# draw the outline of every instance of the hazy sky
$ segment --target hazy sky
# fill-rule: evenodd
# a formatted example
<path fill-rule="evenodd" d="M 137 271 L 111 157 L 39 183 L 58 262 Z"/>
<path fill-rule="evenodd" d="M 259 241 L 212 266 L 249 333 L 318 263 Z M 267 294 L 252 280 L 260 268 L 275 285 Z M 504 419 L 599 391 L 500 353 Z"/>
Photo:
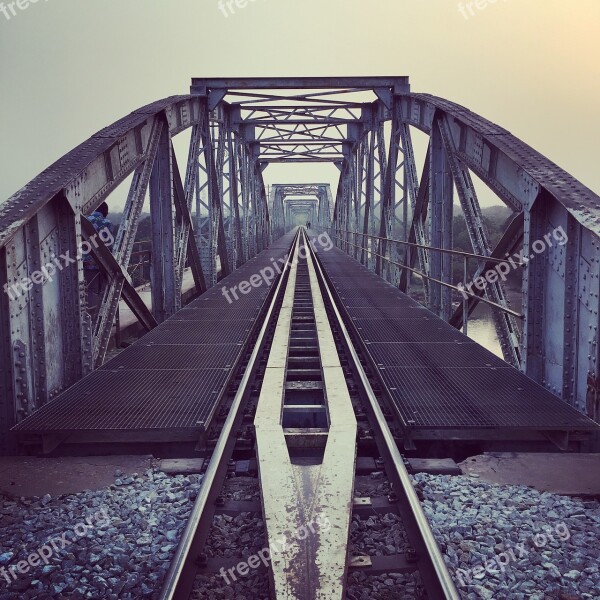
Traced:
<path fill-rule="evenodd" d="M 456 101 L 510 130 L 578 178 L 597 193 L 600 192 L 598 140 L 600 136 L 600 0 L 491 0 L 483 10 L 474 8 L 474 2 L 464 2 L 465 18 L 454 0 L 254 0 L 225 18 L 216 0 L 40 0 L 8 19 L 0 12 L 0 202 L 16 191 L 44 168 L 98 130 L 142 105 L 171 94 L 187 93 L 192 76 L 340 76 L 340 75 L 410 75 L 413 91 L 427 92 Z M 335 167 L 296 167 L 293 175 L 273 166 L 265 173 L 268 183 L 334 179 Z M 470 17 L 466 4 L 472 4 L 475 14 Z"/>

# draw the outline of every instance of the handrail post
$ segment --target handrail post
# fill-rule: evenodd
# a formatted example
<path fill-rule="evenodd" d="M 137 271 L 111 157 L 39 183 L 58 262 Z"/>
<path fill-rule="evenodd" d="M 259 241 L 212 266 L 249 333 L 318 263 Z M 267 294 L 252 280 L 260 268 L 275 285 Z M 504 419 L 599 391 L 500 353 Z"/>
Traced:
<path fill-rule="evenodd" d="M 466 336 L 468 332 L 468 298 L 466 294 L 463 292 L 463 332 Z M 463 281 L 466 286 L 468 272 L 468 267 L 467 263 L 468 261 L 468 257 L 464 255 L 463 260 Z"/>

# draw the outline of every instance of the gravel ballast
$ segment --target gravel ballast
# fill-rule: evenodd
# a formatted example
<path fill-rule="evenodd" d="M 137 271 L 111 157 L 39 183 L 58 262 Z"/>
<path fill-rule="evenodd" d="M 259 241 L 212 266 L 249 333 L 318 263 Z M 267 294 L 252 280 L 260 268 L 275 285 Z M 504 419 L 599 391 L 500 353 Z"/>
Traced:
<path fill-rule="evenodd" d="M 600 598 L 600 503 L 537 491 L 529 487 L 497 485 L 472 477 L 436 476 L 416 474 L 413 480 L 434 534 L 443 552 L 450 572 L 462 597 L 470 600 L 498 598 L 504 600 L 544 600 L 548 599 L 571 600 Z"/>
<path fill-rule="evenodd" d="M 56 497 L 49 496 L 11 499 L 0 496 L 0 525 L 2 532 L 0 543 L 0 600 L 58 598 L 124 600 L 157 597 L 201 483 L 201 476 L 195 475 L 170 477 L 156 470 L 149 470 L 141 475 L 124 476 L 120 471 L 116 473 L 115 485 L 100 490 Z"/>
<path fill-rule="evenodd" d="M 0 600 L 63 598 L 125 600 L 157 597 L 201 483 L 201 475 L 169 476 L 155 469 L 139 475 L 125 476 L 117 471 L 114 486 L 70 495 L 21 498 L 0 497 Z M 559 600 L 600 599 L 600 503 L 542 492 L 523 486 L 495 485 L 474 477 L 417 475 L 412 479 L 461 597 L 471 600 L 499 598 L 503 600 Z M 264 544 L 264 525 L 258 515 L 242 514 L 234 518 L 218 516 L 207 549 L 208 556 L 245 557 Z M 355 554 L 383 555 L 402 552 L 406 542 L 402 525 L 392 514 L 352 520 L 351 545 Z M 388 575 L 375 578 L 356 573 L 349 575 L 348 599 L 374 599 L 421 597 L 422 591 L 417 575 Z M 218 575 L 198 578 L 195 598 L 251 598 L 259 600 L 266 594 L 268 575 L 264 572 L 241 578 L 229 587 Z M 231 482 L 225 497 L 238 500 L 256 499 L 258 492 L 256 481 Z"/>

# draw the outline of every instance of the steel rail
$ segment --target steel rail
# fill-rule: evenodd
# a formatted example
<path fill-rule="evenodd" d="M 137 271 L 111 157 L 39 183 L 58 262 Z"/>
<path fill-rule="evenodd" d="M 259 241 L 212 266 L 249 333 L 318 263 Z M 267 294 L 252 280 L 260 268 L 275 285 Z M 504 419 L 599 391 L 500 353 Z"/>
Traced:
<path fill-rule="evenodd" d="M 451 600 L 459 600 L 460 598 L 423 510 L 391 431 L 376 397 L 336 304 L 329 285 L 319 261 L 313 252 L 314 261 L 319 274 L 323 289 L 327 296 L 338 326 L 351 357 L 370 405 L 380 439 L 384 442 L 389 461 L 388 466 L 393 467 L 395 474 L 400 482 L 412 517 L 422 540 L 426 551 L 425 565 L 429 564 L 428 573 L 423 573 L 423 583 L 427 588 L 432 587 L 435 595 L 431 598 Z M 428 575 L 432 575 L 435 579 L 428 579 Z M 419 569 L 423 571 L 423 565 Z M 402 514 L 403 519 L 407 516 Z"/>
<path fill-rule="evenodd" d="M 200 489 L 164 583 L 159 598 L 161 600 L 188 600 L 193 581 L 189 571 L 191 564 L 195 559 L 194 553 L 199 529 L 203 516 L 218 494 L 220 486 L 219 476 L 227 466 L 229 455 L 235 441 L 235 432 L 239 425 L 240 414 L 247 388 L 254 370 L 254 366 L 261 352 L 285 278 L 286 273 L 291 263 L 293 249 L 288 256 L 266 314 L 248 363 L 213 452 L 207 469 L 204 475 Z M 299 238 L 297 234 L 290 248 L 295 248 Z"/>

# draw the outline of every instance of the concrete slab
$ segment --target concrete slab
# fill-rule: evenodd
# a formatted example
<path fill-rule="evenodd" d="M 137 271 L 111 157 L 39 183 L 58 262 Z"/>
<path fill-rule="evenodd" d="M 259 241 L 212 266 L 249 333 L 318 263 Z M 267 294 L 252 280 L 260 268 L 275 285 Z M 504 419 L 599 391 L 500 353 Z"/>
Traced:
<path fill-rule="evenodd" d="M 408 464 L 412 473 L 422 472 L 434 475 L 461 475 L 461 470 L 460 469 L 453 459 L 448 458 L 444 459 L 428 458 L 408 458 Z"/>
<path fill-rule="evenodd" d="M 192 459 L 164 459 L 160 461 L 158 468 L 163 472 L 169 475 L 184 475 L 197 474 L 201 473 L 204 463 L 204 459 L 200 458 Z"/>
<path fill-rule="evenodd" d="M 282 405 L 284 397 L 287 360 L 297 275 L 298 246 L 296 248 L 271 348 L 255 417 L 256 444 L 261 484 L 263 511 L 269 542 L 272 547 L 284 540 L 282 550 L 272 555 L 271 569 L 274 598 L 290 600 L 309 597 L 318 600 L 342 599 L 345 586 L 347 548 L 353 496 L 355 445 L 357 426 L 347 386 L 331 330 L 328 326 L 323 301 L 318 292 L 318 283 L 310 254 L 307 260 L 320 358 L 330 422 L 328 433 L 311 433 L 312 439 L 326 442 L 322 460 L 311 457 L 290 457 L 286 437 L 289 443 L 293 438 L 282 426 Z M 307 433 L 294 430 L 301 440 Z"/>
<path fill-rule="evenodd" d="M 459 464 L 465 475 L 476 475 L 487 481 L 500 484 L 526 485 L 538 490 L 567 495 L 600 496 L 600 454 L 519 453 L 487 453 L 483 455 L 471 457 Z"/>
<path fill-rule="evenodd" d="M 122 471 L 124 478 L 134 473 L 142 473 L 153 466 L 153 458 L 149 456 L 110 456 L 106 457 L 68 457 L 48 458 L 26 457 L 0 457 L 0 494 L 13 497 L 43 496 L 47 494 L 54 496 L 104 488 L 114 483 L 116 470 Z"/>

